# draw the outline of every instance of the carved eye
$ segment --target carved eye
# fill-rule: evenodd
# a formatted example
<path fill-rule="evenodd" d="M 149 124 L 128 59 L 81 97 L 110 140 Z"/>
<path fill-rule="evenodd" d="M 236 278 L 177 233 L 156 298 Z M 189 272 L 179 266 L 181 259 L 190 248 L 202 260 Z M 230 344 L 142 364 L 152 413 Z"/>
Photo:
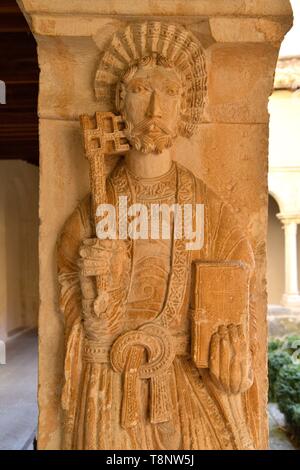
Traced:
<path fill-rule="evenodd" d="M 141 93 L 144 89 L 142 86 L 138 85 L 139 86 L 135 86 L 132 91 L 135 93 Z"/>
<path fill-rule="evenodd" d="M 167 87 L 166 92 L 169 96 L 177 96 L 179 92 L 180 91 L 176 88 L 171 87 Z"/>
<path fill-rule="evenodd" d="M 131 91 L 134 93 L 144 93 L 148 91 L 148 89 L 145 85 L 139 84 L 134 85 L 131 89 Z"/>

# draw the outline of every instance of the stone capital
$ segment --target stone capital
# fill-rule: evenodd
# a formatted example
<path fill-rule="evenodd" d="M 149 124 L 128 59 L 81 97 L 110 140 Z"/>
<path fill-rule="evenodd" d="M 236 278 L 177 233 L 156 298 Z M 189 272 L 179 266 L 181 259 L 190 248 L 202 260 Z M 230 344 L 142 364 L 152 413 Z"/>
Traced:
<path fill-rule="evenodd" d="M 150 0 L 129 1 L 117 0 L 90 0 L 82 2 L 81 0 L 28 0 L 16 0 L 29 21 L 33 33 L 41 35 L 58 36 L 91 36 L 95 34 L 108 17 L 121 19 L 125 21 L 139 18 L 159 18 L 167 16 L 172 19 L 181 18 L 191 24 L 209 18 L 212 35 L 217 42 L 276 42 L 281 41 L 291 25 L 291 18 L 292 12 L 289 0 L 258 0 L 251 2 L 244 0 L 195 0 L 191 1 L 173 0 L 164 0 L 155 4 Z M 76 28 L 74 28 L 74 19 L 76 15 Z"/>
<path fill-rule="evenodd" d="M 296 213 L 279 213 L 278 212 L 277 217 L 284 225 L 295 224 L 300 224 L 300 214 Z"/>
<path fill-rule="evenodd" d="M 290 16 L 292 11 L 289 0 L 257 0 L 253 1 L 245 0 L 206 0 L 195 0 L 191 1 L 173 0 L 163 0 L 154 6 L 151 0 L 128 1 L 125 3 L 121 0 L 84 0 L 53 0 L 50 2 L 47 0 L 16 0 L 29 13 L 39 13 L 43 14 L 51 12 L 66 14 L 82 14 L 86 13 L 95 14 L 109 14 L 119 15 L 124 14 L 128 15 L 132 14 L 151 15 L 164 15 L 164 16 L 177 14 L 194 15 L 196 14 L 201 15 L 270 16 L 284 15 Z"/>

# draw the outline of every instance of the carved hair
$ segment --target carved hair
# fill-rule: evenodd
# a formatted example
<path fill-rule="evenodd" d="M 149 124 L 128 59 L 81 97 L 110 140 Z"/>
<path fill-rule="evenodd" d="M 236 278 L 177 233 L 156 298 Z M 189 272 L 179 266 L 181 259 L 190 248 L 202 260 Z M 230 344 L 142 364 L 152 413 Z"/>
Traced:
<path fill-rule="evenodd" d="M 185 78 L 183 74 L 177 71 L 173 63 L 169 60 L 163 56 L 157 53 L 153 53 L 152 55 L 143 57 L 130 66 L 123 74 L 120 79 L 116 84 L 115 101 L 116 110 L 122 113 L 123 109 L 124 102 L 126 94 L 126 86 L 132 79 L 138 70 L 142 68 L 148 68 L 158 65 L 162 66 L 166 68 L 173 69 L 176 73 L 180 81 L 182 86 L 181 105 L 181 113 L 182 117 L 186 111 L 186 101 L 185 99 L 186 95 L 185 91 L 186 87 L 186 82 Z M 185 122 L 180 122 L 178 127 L 180 132 L 181 127 L 185 125 Z"/>
<path fill-rule="evenodd" d="M 201 44 L 193 34 L 180 25 L 150 21 L 143 23 L 134 23 L 127 26 L 125 30 L 119 31 L 113 36 L 110 46 L 102 56 L 96 75 L 95 84 L 95 93 L 97 99 L 107 103 L 112 111 L 120 111 L 122 96 L 121 84 L 129 80 L 139 68 L 156 65 L 174 68 L 181 79 L 185 93 L 182 102 L 181 113 L 180 134 L 186 136 L 193 135 L 202 119 L 204 103 L 206 95 L 206 84 L 207 78 L 204 54 Z"/>

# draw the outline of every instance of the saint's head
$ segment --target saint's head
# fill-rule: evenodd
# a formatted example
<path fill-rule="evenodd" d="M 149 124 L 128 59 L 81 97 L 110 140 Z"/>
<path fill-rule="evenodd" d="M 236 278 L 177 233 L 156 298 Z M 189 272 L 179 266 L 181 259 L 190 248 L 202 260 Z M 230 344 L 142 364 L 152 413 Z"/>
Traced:
<path fill-rule="evenodd" d="M 172 145 L 179 131 L 180 124 L 185 108 L 185 90 L 183 77 L 167 59 L 157 53 L 143 58 L 128 69 L 118 83 L 116 90 L 116 108 L 123 116 L 127 125 L 127 136 L 132 146 L 144 153 L 159 153 Z"/>
<path fill-rule="evenodd" d="M 117 31 L 103 54 L 96 74 L 95 89 L 96 98 L 105 106 L 105 110 L 113 111 L 121 115 L 125 118 L 127 126 L 127 137 L 133 147 L 145 153 L 159 153 L 172 145 L 177 135 L 189 137 L 197 130 L 203 116 L 203 111 L 206 92 L 206 78 L 205 55 L 201 44 L 194 34 L 181 25 L 154 21 L 139 23 L 133 23 Z"/>

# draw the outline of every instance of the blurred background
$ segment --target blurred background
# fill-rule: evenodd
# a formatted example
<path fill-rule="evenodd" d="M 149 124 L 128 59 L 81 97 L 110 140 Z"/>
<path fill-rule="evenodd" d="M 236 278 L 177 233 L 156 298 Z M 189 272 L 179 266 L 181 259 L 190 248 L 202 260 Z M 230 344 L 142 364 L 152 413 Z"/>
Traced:
<path fill-rule="evenodd" d="M 269 166 L 268 181 L 269 193 L 267 258 L 269 346 L 268 351 L 269 379 L 269 400 L 270 446 L 275 449 L 292 449 L 299 446 L 300 442 L 300 297 L 299 293 L 300 247 L 300 232 L 297 227 L 300 222 L 300 24 L 300 0 L 291 0 L 294 14 L 294 25 L 282 44 L 276 70 L 273 92 L 269 100 L 270 125 L 269 148 Z"/>
<path fill-rule="evenodd" d="M 39 300 L 38 291 L 38 222 L 39 159 L 37 105 L 39 71 L 35 41 L 15 0 L 1 0 L 0 7 L 0 253 L 0 449 L 32 450 L 37 423 L 37 330 Z M 300 428 L 300 358 L 300 298 L 299 290 L 300 253 L 300 233 L 297 229 L 300 222 L 300 0 L 291 0 L 294 12 L 294 27 L 287 35 L 282 45 L 275 75 L 274 90 L 269 102 L 270 122 L 269 165 L 269 212 L 267 254 L 268 316 L 270 338 L 269 353 L 270 390 L 269 396 L 270 434 L 270 447 L 276 449 L 293 449 L 299 444 Z M 289 389 L 282 392 L 282 384 L 291 384 Z M 294 397 L 286 404 L 288 392 Z"/>

